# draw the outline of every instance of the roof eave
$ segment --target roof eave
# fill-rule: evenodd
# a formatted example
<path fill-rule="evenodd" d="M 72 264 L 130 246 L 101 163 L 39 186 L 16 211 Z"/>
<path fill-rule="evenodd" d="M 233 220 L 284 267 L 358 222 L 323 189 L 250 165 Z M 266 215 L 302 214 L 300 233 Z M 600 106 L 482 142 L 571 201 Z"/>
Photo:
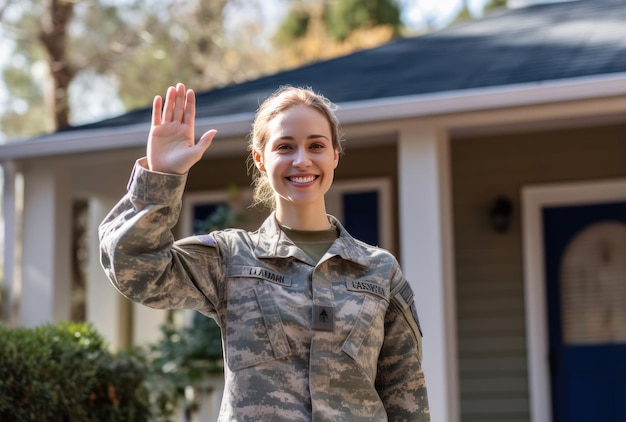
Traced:
<path fill-rule="evenodd" d="M 460 113 L 500 108 L 534 105 L 626 95 L 626 72 L 612 74 L 547 81 L 427 94 L 384 98 L 343 103 L 339 104 L 337 114 L 343 126 L 392 120 Z M 54 155 L 59 155 L 141 147 L 145 146 L 149 123 L 118 127 L 58 132 L 41 139 L 8 143 L 0 146 L 0 161 L 6 161 Z M 217 130 L 222 138 L 244 136 L 249 132 L 253 118 L 253 112 L 196 119 L 196 129 L 199 133 L 212 128 Z"/>

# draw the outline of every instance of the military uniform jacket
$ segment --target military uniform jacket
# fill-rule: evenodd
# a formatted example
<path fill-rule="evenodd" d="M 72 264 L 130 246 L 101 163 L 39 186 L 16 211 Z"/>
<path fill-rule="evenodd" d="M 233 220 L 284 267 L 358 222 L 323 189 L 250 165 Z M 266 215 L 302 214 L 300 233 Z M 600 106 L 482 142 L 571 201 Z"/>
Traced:
<path fill-rule="evenodd" d="M 273 215 L 255 232 L 229 229 L 174 242 L 171 230 L 178 220 L 186 176 L 151 172 L 136 164 L 127 193 L 100 225 L 101 261 L 108 276 L 117 289 L 131 300 L 159 309 L 195 309 L 215 319 L 222 331 L 225 365 L 225 387 L 219 421 L 429 421 L 429 415 L 425 382 L 421 364 L 421 334 L 414 306 L 413 294 L 394 257 L 387 251 L 367 245 L 352 238 L 335 218 L 329 217 L 339 230 L 339 237 L 319 262 L 314 262 L 281 231 Z"/>

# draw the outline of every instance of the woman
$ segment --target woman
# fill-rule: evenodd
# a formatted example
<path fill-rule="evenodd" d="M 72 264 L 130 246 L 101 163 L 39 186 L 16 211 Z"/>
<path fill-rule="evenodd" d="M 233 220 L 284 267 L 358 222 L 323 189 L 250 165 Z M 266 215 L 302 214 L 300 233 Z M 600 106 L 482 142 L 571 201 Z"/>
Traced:
<path fill-rule="evenodd" d="M 421 335 L 411 289 L 392 254 L 365 244 L 352 238 L 335 218 L 326 214 L 324 195 L 331 186 L 342 149 L 338 123 L 329 100 L 307 89 L 287 87 L 279 89 L 259 107 L 250 138 L 251 160 L 255 170 L 255 200 L 272 206 L 274 211 L 257 231 L 225 230 L 173 242 L 171 230 L 177 221 L 187 173 L 210 145 L 216 131 L 208 131 L 194 144 L 195 95 L 180 84 L 168 89 L 164 104 L 160 95 L 155 97 L 146 157 L 136 163 L 127 193 L 100 226 L 102 263 L 113 284 L 125 296 L 150 307 L 174 309 L 191 308 L 214 318 L 222 330 L 225 364 L 225 389 L 219 420 L 304 421 L 429 421 L 426 387 L 421 366 Z"/>

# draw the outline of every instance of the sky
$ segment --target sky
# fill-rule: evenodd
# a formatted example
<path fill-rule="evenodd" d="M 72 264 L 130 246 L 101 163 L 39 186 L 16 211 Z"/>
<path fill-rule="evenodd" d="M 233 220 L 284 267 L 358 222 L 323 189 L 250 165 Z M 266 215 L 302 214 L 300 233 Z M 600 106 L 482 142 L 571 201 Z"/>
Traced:
<path fill-rule="evenodd" d="M 399 0 L 407 6 L 405 19 L 407 24 L 418 28 L 426 22 L 433 19 L 437 27 L 441 27 L 447 25 L 456 16 L 463 6 L 463 0 Z M 468 6 L 473 16 L 480 16 L 484 5 L 489 2 L 487 0 L 467 0 Z"/>

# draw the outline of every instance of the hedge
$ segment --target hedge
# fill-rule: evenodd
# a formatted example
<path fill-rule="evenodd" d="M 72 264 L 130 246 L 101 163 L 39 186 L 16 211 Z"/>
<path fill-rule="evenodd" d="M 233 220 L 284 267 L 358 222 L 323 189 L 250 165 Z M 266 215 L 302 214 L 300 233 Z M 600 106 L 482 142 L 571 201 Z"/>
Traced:
<path fill-rule="evenodd" d="M 149 397 L 145 384 L 148 368 L 144 358 L 131 352 L 110 353 L 104 340 L 89 323 L 64 322 L 54 325 L 46 325 L 34 328 L 20 328 L 10 329 L 0 324 L 0 421 L 138 421 L 150 420 Z"/>

